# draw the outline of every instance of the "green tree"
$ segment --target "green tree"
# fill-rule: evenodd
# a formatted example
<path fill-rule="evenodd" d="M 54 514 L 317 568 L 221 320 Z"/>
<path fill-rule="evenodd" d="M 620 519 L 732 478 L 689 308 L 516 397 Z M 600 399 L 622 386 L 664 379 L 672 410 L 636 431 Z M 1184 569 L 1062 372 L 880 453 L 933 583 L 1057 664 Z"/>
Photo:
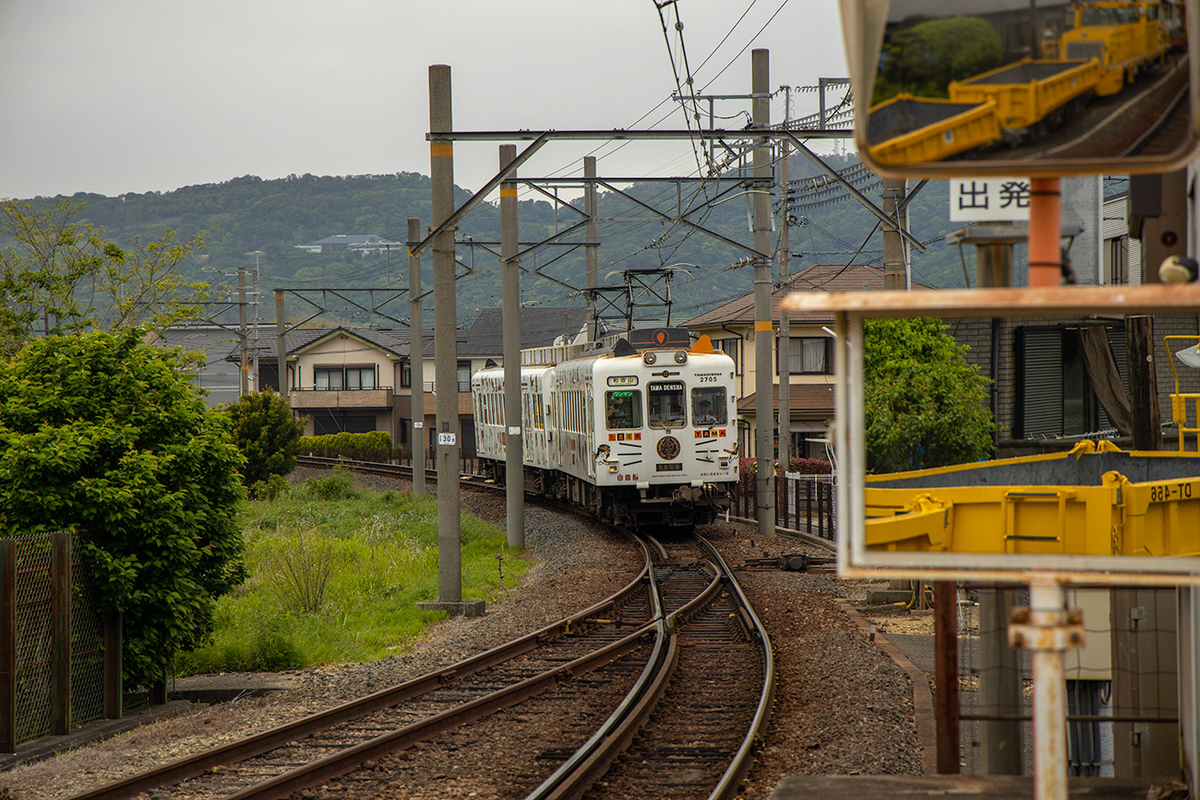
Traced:
<path fill-rule="evenodd" d="M 90 330 L 116 331 L 141 326 L 158 331 L 170 325 L 204 317 L 203 302 L 209 297 L 207 284 L 184 280 L 180 266 L 204 245 L 202 232 L 181 244 L 175 241 L 175 231 L 169 228 L 159 237 L 148 241 L 131 234 L 125 247 L 105 239 L 103 230 L 79 219 L 86 204 L 61 197 L 55 204 L 41 207 L 13 201 L 0 202 L 0 289 L 7 302 L 0 306 L 0 354 L 12 354 L 34 334 L 57 335 Z"/>
<path fill-rule="evenodd" d="M 924 21 L 897 31 L 883 49 L 880 72 L 871 103 L 878 103 L 902 92 L 923 97 L 947 97 L 949 82 L 971 77 L 1001 66 L 1004 60 L 1004 50 L 998 33 L 987 21 L 974 17 L 949 17 Z"/>
<path fill-rule="evenodd" d="M 207 406 L 187 378 L 187 356 L 142 343 L 139 329 L 113 334 L 102 333 L 35 339 L 14 358 L 0 360 L 0 528 L 7 536 L 61 530 L 79 533 L 83 557 L 97 590 L 100 613 L 124 615 L 125 677 L 132 684 L 144 684 L 162 675 L 163 664 L 176 652 L 198 645 L 210 629 L 215 597 L 240 583 L 244 575 L 242 539 L 235 511 L 243 492 L 238 471 L 244 461 L 229 437 L 226 418 Z"/>
<path fill-rule="evenodd" d="M 985 403 L 989 380 L 978 374 L 977 368 L 965 361 L 966 349 L 945 333 L 945 325 L 935 319 L 870 319 L 864 325 L 864 393 L 867 467 L 870 472 L 881 473 L 935 467 L 974 461 L 989 457 L 993 451 L 994 420 Z"/>
<path fill-rule="evenodd" d="M 290 407 L 279 394 L 269 388 L 264 391 L 249 393 L 227 407 L 226 412 L 231 420 L 233 440 L 246 459 L 244 478 L 247 487 L 251 487 L 273 475 L 285 476 L 293 470 L 305 428 L 304 423 L 294 419 Z"/>

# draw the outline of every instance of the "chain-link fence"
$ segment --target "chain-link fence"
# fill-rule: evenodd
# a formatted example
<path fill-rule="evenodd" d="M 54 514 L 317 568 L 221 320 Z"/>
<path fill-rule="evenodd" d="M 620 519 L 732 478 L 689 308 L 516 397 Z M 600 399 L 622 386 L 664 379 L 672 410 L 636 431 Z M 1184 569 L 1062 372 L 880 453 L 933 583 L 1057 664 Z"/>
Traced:
<path fill-rule="evenodd" d="M 1174 589 L 1126 589 L 1108 587 L 1067 590 L 1066 607 L 1083 611 L 1085 646 L 1065 651 L 1069 777 L 1143 777 L 1178 773 L 1177 638 Z M 958 622 L 956 639 L 958 663 L 960 758 L 963 773 L 975 775 L 1006 774 L 1033 775 L 1034 755 L 1032 658 L 1029 651 L 1009 647 L 1008 628 L 1012 607 L 1029 606 L 1028 589 L 959 583 L 957 595 Z"/>
<path fill-rule="evenodd" d="M 104 672 L 103 631 L 79 564 L 72 564 L 71 553 L 78 551 L 68 533 L 48 533 L 0 540 L 0 735 L 0 749 L 11 753 L 17 744 L 53 733 L 67 733 L 71 727 L 104 716 Z"/>

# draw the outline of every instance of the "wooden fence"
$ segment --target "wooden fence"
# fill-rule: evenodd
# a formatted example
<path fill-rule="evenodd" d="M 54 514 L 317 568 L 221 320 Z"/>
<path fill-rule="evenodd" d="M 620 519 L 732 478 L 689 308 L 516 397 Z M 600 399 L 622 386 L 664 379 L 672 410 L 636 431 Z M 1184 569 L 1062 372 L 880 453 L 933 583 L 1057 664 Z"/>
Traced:
<path fill-rule="evenodd" d="M 835 540 L 836 521 L 834 487 L 829 475 L 805 475 L 797 477 L 775 477 L 775 523 L 777 527 L 809 533 L 831 542 Z M 742 479 L 734 496 L 731 514 L 746 519 L 757 520 L 757 481 L 753 475 L 745 475 Z"/>

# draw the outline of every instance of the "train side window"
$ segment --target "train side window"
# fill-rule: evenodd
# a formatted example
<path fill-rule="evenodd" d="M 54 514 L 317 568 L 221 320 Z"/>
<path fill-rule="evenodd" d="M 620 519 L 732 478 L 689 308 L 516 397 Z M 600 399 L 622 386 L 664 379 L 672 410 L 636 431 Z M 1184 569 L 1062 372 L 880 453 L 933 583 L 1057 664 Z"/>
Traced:
<path fill-rule="evenodd" d="M 728 416 L 725 387 L 720 387 L 692 388 L 692 405 L 693 421 L 696 426 L 721 425 L 727 424 Z"/>
<path fill-rule="evenodd" d="M 641 392 L 637 390 L 621 390 L 606 392 L 606 416 L 609 430 L 640 428 L 642 424 L 641 415 Z"/>

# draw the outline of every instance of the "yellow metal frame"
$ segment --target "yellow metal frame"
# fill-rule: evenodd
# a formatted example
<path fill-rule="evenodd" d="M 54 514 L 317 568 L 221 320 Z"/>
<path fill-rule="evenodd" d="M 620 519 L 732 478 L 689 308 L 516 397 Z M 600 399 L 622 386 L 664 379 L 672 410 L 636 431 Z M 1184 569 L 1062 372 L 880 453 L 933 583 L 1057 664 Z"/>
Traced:
<path fill-rule="evenodd" d="M 1117 471 L 1105 472 L 1100 486 L 967 486 L 893 489 L 865 488 L 866 546 L 869 550 L 1029 555 L 1200 557 L 1200 477 L 1133 483 Z M 1007 459 L 981 463 L 980 468 L 1030 462 L 1034 459 Z M 1146 457 L 1172 454 L 1132 452 L 1131 456 Z M 1087 441 L 1082 452 L 1090 452 L 1092 443 Z M 919 478 L 922 472 L 905 473 Z M 971 469 L 959 470 L 969 477 Z"/>
<path fill-rule="evenodd" d="M 1200 450 L 1200 393 L 1181 393 L 1179 387 L 1179 376 L 1174 363 L 1174 358 L 1168 359 L 1174 379 L 1174 392 L 1170 395 L 1172 408 L 1172 417 L 1177 426 L 1179 434 L 1179 451 L 1185 451 L 1186 434 L 1192 434 L 1196 435 L 1197 450 Z M 1191 342 L 1200 343 L 1200 336 L 1182 335 L 1164 336 L 1164 345 L 1169 355 L 1174 356 L 1168 343 L 1173 340 L 1185 340 Z M 1192 426 L 1187 426 L 1188 416 L 1188 405 L 1190 401 L 1196 425 Z"/>
<path fill-rule="evenodd" d="M 972 551 L 953 546 L 955 536 L 968 531 L 973 504 L 988 499 L 980 488 L 958 497 L 939 487 L 910 492 L 906 498 L 878 496 L 866 469 L 863 384 L 863 320 L 876 317 L 1037 318 L 1121 316 L 1170 312 L 1194 313 L 1200 306 L 1200 284 L 1152 286 L 1087 286 L 954 290 L 934 292 L 796 292 L 784 299 L 780 306 L 792 312 L 833 314 L 835 335 L 835 445 L 838 456 L 838 573 L 846 577 L 1029 582 L 1031 575 L 1049 576 L 1056 581 L 1080 584 L 1160 586 L 1200 584 L 1200 506 L 1194 498 L 1200 494 L 1200 469 L 1176 471 L 1187 479 L 1156 480 L 1171 471 L 1149 471 L 1157 479 L 1140 485 L 1116 474 L 1101 486 L 1040 486 L 1027 495 L 1019 485 L 991 492 L 989 531 L 976 535 Z M 885 541 L 873 530 L 868 544 L 868 502 L 877 520 L 900 517 Z M 1167 452 L 1137 455 L 1172 459 L 1196 455 Z M 1126 471 L 1124 467 L 1104 465 L 1101 469 Z M 1172 496 L 1171 485 L 1187 486 Z M 952 483 L 944 478 L 934 484 Z"/>

